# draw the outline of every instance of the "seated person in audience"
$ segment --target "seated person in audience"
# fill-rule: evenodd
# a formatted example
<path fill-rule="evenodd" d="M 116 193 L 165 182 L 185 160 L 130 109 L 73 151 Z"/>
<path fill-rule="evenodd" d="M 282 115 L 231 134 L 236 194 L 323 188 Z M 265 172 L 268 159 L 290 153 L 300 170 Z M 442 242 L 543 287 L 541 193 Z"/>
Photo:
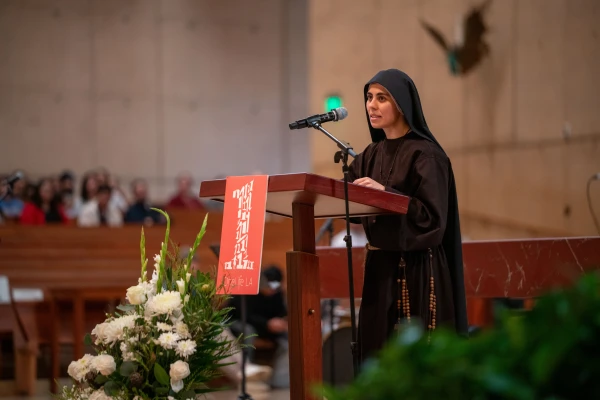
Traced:
<path fill-rule="evenodd" d="M 80 212 L 83 205 L 84 204 L 94 199 L 98 190 L 98 181 L 96 178 L 96 174 L 92 172 L 86 172 L 81 181 L 80 196 L 75 198 L 70 208 L 66 210 L 68 217 L 72 219 L 76 219 Z"/>
<path fill-rule="evenodd" d="M 122 214 L 116 206 L 110 202 L 111 196 L 111 190 L 110 186 L 104 184 L 99 186 L 95 198 L 85 203 L 81 208 L 78 219 L 78 225 L 84 227 L 110 226 L 115 227 L 121 226 L 123 222 Z"/>
<path fill-rule="evenodd" d="M 110 203 L 115 206 L 123 213 L 127 211 L 129 204 L 116 176 L 112 174 L 105 168 L 101 167 L 96 170 L 95 175 L 99 185 L 105 184 L 111 187 L 111 196 Z"/>
<path fill-rule="evenodd" d="M 259 294 L 246 296 L 246 325 L 245 336 L 252 335 L 257 335 L 246 339 L 245 342 L 252 345 L 257 337 L 275 342 L 277 346 L 273 368 L 273 376 L 270 383 L 273 388 L 284 388 L 289 387 L 289 372 L 287 311 L 283 292 L 281 290 L 282 272 L 277 266 L 270 266 L 261 273 Z M 241 296 L 233 296 L 228 306 L 233 307 L 231 330 L 234 335 L 238 336 L 243 333 L 243 323 L 241 319 Z M 248 348 L 249 359 L 253 360 L 253 348 Z"/>
<path fill-rule="evenodd" d="M 157 212 L 150 209 L 151 207 L 148 202 L 148 186 L 146 181 L 142 179 L 136 179 L 132 182 L 131 186 L 134 197 L 133 204 L 130 206 L 125 215 L 125 222 L 130 223 L 142 223 L 145 225 L 150 226 L 159 223 L 163 223 L 165 222 L 162 216 Z"/>
<path fill-rule="evenodd" d="M 23 200 L 24 191 L 27 183 L 24 179 L 20 179 L 13 183 L 11 192 L 8 192 L 8 185 L 3 185 L 0 189 L 0 198 L 5 196 L 3 200 L 0 201 L 0 217 L 8 221 L 18 221 L 22 213 L 25 204 Z M 2 182 L 9 176 L 0 177 L 0 182 Z"/>
<path fill-rule="evenodd" d="M 74 190 L 74 175 L 68 171 L 64 171 L 59 177 L 59 196 L 61 197 L 63 206 L 66 214 L 69 219 L 75 219 L 77 216 L 79 204 L 76 204 L 76 200 Z"/>
<path fill-rule="evenodd" d="M 52 180 L 44 177 L 36 187 L 30 202 L 26 203 L 21 214 L 20 223 L 24 225 L 43 225 L 49 223 L 67 223 L 68 219 L 59 198 L 54 190 Z"/>
<path fill-rule="evenodd" d="M 187 209 L 202 210 L 205 208 L 198 197 L 198 190 L 194 191 L 193 184 L 193 179 L 190 174 L 184 173 L 177 177 L 177 182 L 178 192 L 168 201 L 167 207 L 172 208 L 182 208 Z"/>

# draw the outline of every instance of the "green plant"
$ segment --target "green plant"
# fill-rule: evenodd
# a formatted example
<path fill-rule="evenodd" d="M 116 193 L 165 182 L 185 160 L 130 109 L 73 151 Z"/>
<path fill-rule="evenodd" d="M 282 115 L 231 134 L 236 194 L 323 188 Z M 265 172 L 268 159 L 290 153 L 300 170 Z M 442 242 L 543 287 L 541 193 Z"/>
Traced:
<path fill-rule="evenodd" d="M 524 312 L 504 311 L 499 327 L 467 340 L 457 337 L 454 333 L 441 330 L 434 332 L 428 345 L 427 335 L 417 326 L 408 326 L 381 352 L 378 359 L 368 362 L 355 382 L 343 389 L 323 388 L 327 400 L 458 399 L 510 399 L 519 400 L 542 399 L 599 399 L 600 393 L 600 280 L 596 274 L 583 277 L 573 288 L 549 293 L 540 298 L 533 311 Z"/>

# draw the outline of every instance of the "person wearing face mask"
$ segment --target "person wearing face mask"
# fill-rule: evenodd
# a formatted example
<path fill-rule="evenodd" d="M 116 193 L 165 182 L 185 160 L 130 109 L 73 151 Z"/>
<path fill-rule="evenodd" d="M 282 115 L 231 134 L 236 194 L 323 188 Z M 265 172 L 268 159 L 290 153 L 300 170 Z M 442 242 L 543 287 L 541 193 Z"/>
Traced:
<path fill-rule="evenodd" d="M 363 88 L 367 120 L 372 142 L 350 165 L 350 183 L 411 197 L 406 215 L 390 215 L 361 218 L 367 239 L 363 291 L 358 324 L 358 349 L 361 362 L 376 355 L 400 325 L 420 323 L 429 333 L 441 326 L 455 329 L 458 334 L 466 336 L 468 331 L 463 273 L 461 238 L 455 181 L 450 160 L 427 126 L 415 84 L 407 74 L 396 69 L 379 71 Z"/>

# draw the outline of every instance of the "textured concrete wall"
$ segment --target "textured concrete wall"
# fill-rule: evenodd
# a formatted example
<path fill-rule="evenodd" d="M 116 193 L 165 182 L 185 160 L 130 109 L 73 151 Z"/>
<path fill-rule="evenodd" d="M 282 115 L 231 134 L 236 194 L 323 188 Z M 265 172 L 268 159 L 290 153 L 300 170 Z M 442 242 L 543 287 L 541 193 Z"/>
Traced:
<path fill-rule="evenodd" d="M 0 4 L 0 131 L 1 139 L 0 172 L 22 167 L 35 177 L 69 168 L 81 173 L 87 169 L 103 166 L 125 179 L 143 175 L 152 181 L 155 198 L 172 189 L 172 177 L 182 170 L 189 170 L 200 179 L 221 175 L 257 172 L 276 173 L 309 170 L 308 137 L 300 135 L 290 137 L 287 125 L 290 116 L 303 116 L 307 111 L 307 91 L 306 30 L 307 4 L 305 0 L 218 1 L 214 0 L 3 0 Z"/>
<path fill-rule="evenodd" d="M 451 41 L 456 18 L 481 1 L 459 0 L 380 0 L 369 2 L 349 2 L 342 0 L 312 0 L 310 4 L 310 91 L 311 111 L 320 112 L 324 97 L 331 92 L 340 92 L 351 115 L 342 123 L 328 125 L 332 132 L 362 151 L 369 139 L 362 95 L 363 84 L 382 68 L 400 68 L 413 77 L 419 90 L 428 124 L 452 158 L 458 185 L 464 233 L 471 238 L 596 234 L 585 193 L 587 178 L 600 171 L 600 30 L 600 2 L 593 0 L 494 0 L 486 16 L 491 31 L 486 35 L 492 53 L 473 73 L 465 77 L 451 77 L 442 51 L 420 26 L 419 19 L 423 19 L 438 28 Z M 331 161 L 336 149 L 326 137 L 314 132 L 311 136 L 312 162 L 314 172 L 332 176 L 341 176 L 340 167 Z M 596 211 L 600 213 L 600 182 L 593 185 L 592 197 Z M 564 137 L 565 126 L 570 133 L 568 141 Z"/>

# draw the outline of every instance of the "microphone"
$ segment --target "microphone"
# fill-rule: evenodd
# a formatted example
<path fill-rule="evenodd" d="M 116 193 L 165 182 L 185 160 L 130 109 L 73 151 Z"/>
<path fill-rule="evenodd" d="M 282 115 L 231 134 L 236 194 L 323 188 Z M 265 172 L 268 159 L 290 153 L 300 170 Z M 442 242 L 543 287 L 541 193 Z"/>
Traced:
<path fill-rule="evenodd" d="M 13 186 L 16 181 L 23 179 L 23 174 L 21 171 L 17 171 L 17 172 L 5 179 L 4 178 L 4 183 L 9 186 Z"/>
<path fill-rule="evenodd" d="M 312 127 L 314 123 L 321 124 L 326 122 L 343 120 L 347 117 L 348 113 L 347 109 L 344 107 L 339 107 L 327 113 L 323 114 L 314 115 L 294 122 L 289 124 L 289 130 L 308 128 L 306 127 Z"/>

